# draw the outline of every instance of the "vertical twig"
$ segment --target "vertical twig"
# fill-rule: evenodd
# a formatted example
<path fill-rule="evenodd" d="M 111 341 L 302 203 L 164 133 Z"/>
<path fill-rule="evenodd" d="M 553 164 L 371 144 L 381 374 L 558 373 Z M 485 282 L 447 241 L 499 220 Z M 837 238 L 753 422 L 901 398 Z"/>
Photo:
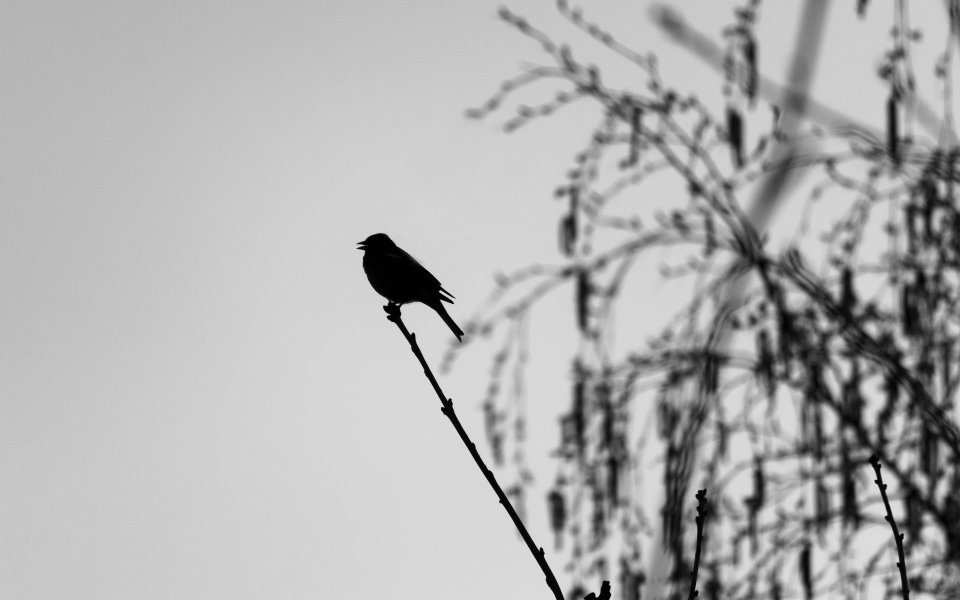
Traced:
<path fill-rule="evenodd" d="M 609 582 L 604 581 L 601 586 L 601 591 L 599 596 L 592 592 L 585 596 L 584 600 L 611 600 L 611 590 Z"/>
<path fill-rule="evenodd" d="M 696 522 L 697 528 L 697 533 L 696 546 L 693 569 L 691 572 L 691 582 L 688 596 L 688 600 L 692 600 L 698 596 L 698 592 L 696 586 L 701 555 L 701 551 L 703 540 L 703 531 L 707 508 L 706 488 L 697 491 L 696 497 L 698 502 Z"/>
<path fill-rule="evenodd" d="M 902 595 L 904 600 L 909 600 L 909 588 L 905 563 L 905 557 L 903 545 L 903 540 L 904 534 L 900 533 L 897 525 L 892 513 L 891 507 L 886 493 L 887 485 L 882 482 L 881 471 L 881 466 L 878 456 L 875 454 L 868 459 L 875 472 L 876 476 L 875 482 L 880 490 L 881 497 L 886 511 L 885 519 L 891 526 L 893 532 L 898 553 L 899 562 L 896 564 L 900 573 Z"/>
<path fill-rule="evenodd" d="M 448 418 L 479 468 L 496 494 L 500 503 L 507 512 L 528 548 L 533 555 L 544 574 L 548 585 L 556 600 L 565 600 L 557 580 L 545 559 L 543 548 L 536 545 L 529 534 L 519 516 L 493 474 L 485 464 L 455 413 L 452 401 L 445 396 L 423 355 L 415 339 L 415 335 L 410 333 L 402 322 L 399 305 L 391 303 L 384 307 L 388 319 L 396 324 L 407 341 L 424 370 L 425 374 L 442 403 L 442 413 Z"/>

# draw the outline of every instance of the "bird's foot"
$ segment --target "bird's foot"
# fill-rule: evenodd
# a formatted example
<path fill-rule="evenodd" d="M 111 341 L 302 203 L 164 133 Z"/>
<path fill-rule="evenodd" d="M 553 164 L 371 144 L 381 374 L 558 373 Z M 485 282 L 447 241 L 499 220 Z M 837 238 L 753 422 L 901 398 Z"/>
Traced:
<path fill-rule="evenodd" d="M 388 304 L 383 307 L 384 310 L 390 318 L 400 318 L 400 305 L 393 302 L 389 302 Z"/>

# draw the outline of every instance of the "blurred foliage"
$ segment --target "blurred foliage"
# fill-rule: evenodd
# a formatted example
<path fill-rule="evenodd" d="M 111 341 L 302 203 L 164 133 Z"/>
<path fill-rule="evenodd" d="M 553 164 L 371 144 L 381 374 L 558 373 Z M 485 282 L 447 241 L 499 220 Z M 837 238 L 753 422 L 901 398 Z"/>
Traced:
<path fill-rule="evenodd" d="M 733 6 L 719 45 L 689 27 L 670 7 L 658 5 L 650 15 L 676 42 L 716 65 L 724 103 L 716 108 L 662 82 L 656 57 L 637 53 L 564 0 L 556 8 L 577 30 L 633 64 L 642 76 L 643 89 L 620 89 L 607 84 L 600 67 L 580 61 L 574 52 L 505 7 L 500 19 L 539 45 L 549 60 L 510 78 L 468 117 L 482 119 L 508 112 L 503 129 L 513 133 L 535 120 L 554 117 L 575 102 L 598 107 L 597 123 L 554 193 L 564 207 L 557 221 L 559 266 L 533 265 L 500 278 L 489 302 L 465 329 L 471 342 L 503 332 L 483 406 L 488 440 L 498 465 L 512 460 L 517 468 L 516 497 L 534 480 L 525 463 L 526 418 L 522 379 L 528 353 L 527 319 L 545 296 L 569 290 L 577 342 L 571 349 L 570 388 L 555 447 L 556 467 L 545 505 L 558 549 L 566 559 L 571 598 L 600 579 L 613 579 L 615 598 L 650 598 L 656 563 L 670 567 L 663 595 L 684 595 L 693 562 L 692 489 L 707 488 L 712 498 L 700 567 L 700 594 L 707 598 L 859 597 L 872 580 L 899 595 L 895 551 L 866 459 L 875 454 L 884 466 L 894 513 L 905 534 L 908 572 L 913 593 L 957 597 L 960 560 L 960 439 L 953 406 L 960 377 L 960 216 L 954 190 L 960 149 L 953 129 L 951 60 L 960 40 L 957 1 L 929 8 L 933 18 L 950 20 L 944 55 L 934 68 L 944 98 L 940 112 L 928 108 L 917 88 L 910 51 L 921 31 L 908 23 L 907 2 L 890 3 L 896 23 L 886 48 L 877 49 L 886 97 L 863 99 L 886 117 L 886 132 L 878 132 L 815 101 L 799 67 L 789 89 L 776 86 L 758 69 L 759 50 L 782 40 L 758 38 L 759 0 Z M 688 299 L 650 340 L 619 354 L 611 351 L 613 336 L 649 324 L 626 287 L 676 285 Z M 767 220 L 786 198 L 803 204 L 803 215 L 786 241 L 776 247 L 767 237 Z M 800 57 L 815 63 L 825 4 L 808 1 L 801 26 Z M 644 193 L 653 178 L 674 180 L 677 195 L 656 198 Z M 541 102 L 507 107 L 517 91 L 539 83 Z M 938 132 L 936 144 L 908 134 L 916 121 Z M 869 20 L 882 6 L 858 1 L 845 8 Z M 649 272 L 651 250 L 657 250 L 659 274 Z M 660 484 L 651 486 L 650 461 L 655 460 Z M 795 183 L 801 176 L 817 182 L 804 191 Z"/>

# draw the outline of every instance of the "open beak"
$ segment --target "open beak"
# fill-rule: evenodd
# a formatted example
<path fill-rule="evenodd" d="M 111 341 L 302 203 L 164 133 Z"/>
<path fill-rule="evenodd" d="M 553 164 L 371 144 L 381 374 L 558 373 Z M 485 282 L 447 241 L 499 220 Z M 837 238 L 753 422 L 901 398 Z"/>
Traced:
<path fill-rule="evenodd" d="M 362 241 L 357 244 L 357 249 L 362 250 L 367 250 L 366 241 Z"/>

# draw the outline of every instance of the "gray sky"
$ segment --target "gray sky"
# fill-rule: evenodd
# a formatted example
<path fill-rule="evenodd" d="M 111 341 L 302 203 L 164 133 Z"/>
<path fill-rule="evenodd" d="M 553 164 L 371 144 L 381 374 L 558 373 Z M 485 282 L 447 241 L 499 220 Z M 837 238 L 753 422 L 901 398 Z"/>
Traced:
<path fill-rule="evenodd" d="M 523 41 L 497 22 L 494 3 L 397 2 L 30 2 L 6 3 L 0 11 L 0 277 L 7 291 L 0 300 L 0 596 L 12 598 L 217 599 L 367 597 L 469 587 L 460 597 L 487 597 L 505 586 L 540 591 L 543 581 L 439 412 L 429 389 L 363 276 L 356 241 L 384 229 L 426 261 L 460 299 L 453 313 L 462 321 L 489 286 L 494 266 L 515 264 L 503 244 L 488 245 L 489 235 L 516 240 L 540 211 L 524 192 L 550 187 L 518 161 L 528 149 L 514 147 L 492 127 L 463 120 L 462 113 L 515 68 Z M 450 336 L 426 311 L 411 307 L 407 318 L 435 357 Z M 470 419 L 478 388 L 449 385 Z M 545 254 L 553 250 L 552 233 L 537 232 Z"/>
<path fill-rule="evenodd" d="M 363 276 L 356 241 L 383 230 L 421 259 L 459 299 L 451 314 L 463 324 L 491 288 L 493 273 L 536 260 L 555 260 L 555 204 L 548 196 L 593 126 L 585 111 L 507 138 L 491 122 L 467 122 L 462 111 L 484 99 L 523 62 L 543 59 L 534 44 L 498 22 L 495 2 L 326 2 L 48 1 L 6 2 L 0 11 L 0 335 L 0 596 L 7 598 L 280 599 L 383 596 L 546 597 L 543 578 L 439 410 L 439 404 Z M 658 50 L 676 77 L 719 86 L 649 27 L 644 3 L 595 2 L 594 13 L 639 50 Z M 471 432 L 482 437 L 478 409 L 490 356 L 476 351 L 443 381 Z M 404 314 L 432 360 L 444 350 L 450 334 L 428 309 L 411 306 Z M 561 27 L 549 1 L 522 0 L 509 6 L 594 52 L 571 27 Z M 728 13 L 689 1 L 677 3 L 700 29 L 715 34 Z M 568 357 L 546 353 L 531 373 L 556 374 Z M 547 421 L 533 441 L 542 448 L 553 440 L 553 423 Z M 787 58 L 766 54 L 764 66 L 779 74 Z M 538 515 L 531 524 L 544 545 L 550 544 Z M 550 340 L 549 324 L 533 323 L 535 334 Z M 769 20 L 790 33 L 790 14 Z M 547 398 L 561 382 L 532 391 Z M 844 90 L 828 85 L 842 103 Z"/>

